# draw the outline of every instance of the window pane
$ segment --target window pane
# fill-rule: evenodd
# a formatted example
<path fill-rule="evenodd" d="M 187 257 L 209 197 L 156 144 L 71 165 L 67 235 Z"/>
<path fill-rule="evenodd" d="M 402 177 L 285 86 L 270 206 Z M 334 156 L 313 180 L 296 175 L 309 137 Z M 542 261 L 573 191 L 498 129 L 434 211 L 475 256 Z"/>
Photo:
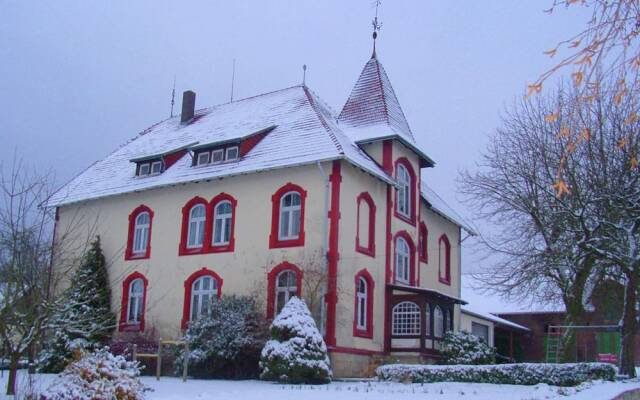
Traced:
<path fill-rule="evenodd" d="M 299 236 L 300 228 L 300 220 L 301 214 L 300 210 L 294 210 L 292 214 L 292 229 L 291 236 L 293 237 L 297 237 Z"/>
<path fill-rule="evenodd" d="M 280 237 L 283 238 L 288 238 L 289 236 L 289 212 L 285 211 L 281 211 L 280 222 Z"/>
<path fill-rule="evenodd" d="M 214 232 L 214 243 L 221 243 L 222 241 L 222 219 L 216 219 L 215 223 Z"/>
<path fill-rule="evenodd" d="M 224 220 L 224 227 L 225 227 L 224 231 L 224 235 L 223 239 L 224 243 L 229 243 L 230 239 L 231 225 L 231 219 L 232 218 L 228 217 Z"/>
<path fill-rule="evenodd" d="M 292 199 L 291 201 L 293 206 L 300 206 L 301 204 L 301 196 L 297 193 L 290 194 L 290 195 Z"/>
<path fill-rule="evenodd" d="M 213 162 L 219 162 L 223 161 L 224 157 L 224 150 L 214 150 L 212 153 L 212 158 Z"/>
<path fill-rule="evenodd" d="M 191 320 L 196 320 L 198 315 L 199 300 L 199 296 L 198 295 L 194 295 L 192 299 L 191 312 Z"/>
<path fill-rule="evenodd" d="M 426 325 L 425 330 L 426 335 L 431 335 L 431 311 L 430 306 L 429 304 L 425 304 L 425 321 Z"/>

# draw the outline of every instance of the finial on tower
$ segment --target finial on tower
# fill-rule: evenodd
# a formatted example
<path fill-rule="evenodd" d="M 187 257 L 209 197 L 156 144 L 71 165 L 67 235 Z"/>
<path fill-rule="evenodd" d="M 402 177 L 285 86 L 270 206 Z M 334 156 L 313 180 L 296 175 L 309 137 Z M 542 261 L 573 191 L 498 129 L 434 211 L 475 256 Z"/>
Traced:
<path fill-rule="evenodd" d="M 176 80 L 176 76 L 174 75 L 173 85 L 172 89 L 171 100 L 171 106 L 170 117 L 173 118 L 173 112 L 175 101 L 175 90 Z"/>
<path fill-rule="evenodd" d="M 376 41 L 377 37 L 382 25 L 378 20 L 378 9 L 381 4 L 381 0 L 376 0 L 374 1 L 375 9 L 375 16 L 372 22 L 373 30 L 373 35 L 372 33 L 373 41 L 373 49 L 372 58 L 376 58 Z"/>

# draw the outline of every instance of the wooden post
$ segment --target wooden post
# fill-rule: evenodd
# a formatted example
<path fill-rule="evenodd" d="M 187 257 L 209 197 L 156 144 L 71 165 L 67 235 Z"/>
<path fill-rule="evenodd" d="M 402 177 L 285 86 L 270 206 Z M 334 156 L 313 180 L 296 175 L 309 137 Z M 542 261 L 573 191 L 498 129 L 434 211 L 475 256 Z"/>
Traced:
<path fill-rule="evenodd" d="M 156 378 L 159 382 L 161 373 L 162 351 L 162 339 L 160 338 L 158 342 L 157 360 L 156 373 Z"/>
<path fill-rule="evenodd" d="M 184 357 L 183 364 L 183 377 L 182 375 L 183 382 L 186 382 L 187 378 L 188 370 L 189 350 L 188 342 L 185 339 L 184 346 L 184 354 L 183 359 Z"/>
<path fill-rule="evenodd" d="M 137 344 L 133 344 L 132 355 L 132 359 L 134 362 L 137 361 Z"/>

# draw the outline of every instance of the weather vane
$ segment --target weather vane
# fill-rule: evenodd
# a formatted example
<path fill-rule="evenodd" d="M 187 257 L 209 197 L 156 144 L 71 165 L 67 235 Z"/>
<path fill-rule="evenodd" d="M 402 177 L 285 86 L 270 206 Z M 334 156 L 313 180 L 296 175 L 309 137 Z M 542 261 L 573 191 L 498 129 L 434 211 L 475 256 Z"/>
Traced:
<path fill-rule="evenodd" d="M 375 57 L 375 48 L 377 36 L 379 31 L 380 31 L 382 25 L 383 24 L 378 21 L 378 9 L 381 4 L 381 0 L 375 0 L 373 4 L 374 7 L 375 5 L 375 16 L 372 22 L 373 30 L 373 57 Z"/>

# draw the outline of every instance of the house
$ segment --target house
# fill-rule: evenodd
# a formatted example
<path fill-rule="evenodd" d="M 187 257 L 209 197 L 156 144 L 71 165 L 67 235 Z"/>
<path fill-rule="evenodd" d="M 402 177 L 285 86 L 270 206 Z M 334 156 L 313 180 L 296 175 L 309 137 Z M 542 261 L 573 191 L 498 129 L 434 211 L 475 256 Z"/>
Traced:
<path fill-rule="evenodd" d="M 365 65 L 340 113 L 335 113 L 307 85 L 299 85 L 196 111 L 194 91 L 184 92 L 181 115 L 153 125 L 74 178 L 51 198 L 48 205 L 56 208 L 56 239 L 73 230 L 76 241 L 99 233 L 107 259 L 113 299 L 119 321 L 118 335 L 144 334 L 151 331 L 164 338 L 178 337 L 189 323 L 204 313 L 211 298 L 227 294 L 249 295 L 256 300 L 268 318 L 275 316 L 291 296 L 305 297 L 326 339 L 336 376 L 364 375 L 374 359 L 390 355 L 436 360 L 443 332 L 460 327 L 460 296 L 461 242 L 472 230 L 436 195 L 423 178 L 423 171 L 435 165 L 428 155 L 418 146 L 385 71 L 375 52 Z"/>

